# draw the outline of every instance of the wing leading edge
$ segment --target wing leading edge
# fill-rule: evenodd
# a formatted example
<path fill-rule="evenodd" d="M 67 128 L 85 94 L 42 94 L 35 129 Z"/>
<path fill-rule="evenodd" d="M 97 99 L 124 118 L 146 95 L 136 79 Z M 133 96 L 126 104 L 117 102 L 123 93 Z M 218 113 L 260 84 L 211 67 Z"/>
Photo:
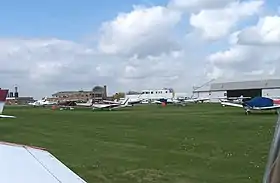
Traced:
<path fill-rule="evenodd" d="M 243 105 L 242 104 L 238 104 L 229 102 L 221 102 L 221 105 L 226 106 L 238 107 L 243 108 Z"/>
<path fill-rule="evenodd" d="M 87 183 L 72 171 L 66 166 L 47 151 L 42 149 L 21 145 L 0 142 L 0 170 L 1 174 L 0 178 L 0 182 L 11 183 L 66 183 Z"/>

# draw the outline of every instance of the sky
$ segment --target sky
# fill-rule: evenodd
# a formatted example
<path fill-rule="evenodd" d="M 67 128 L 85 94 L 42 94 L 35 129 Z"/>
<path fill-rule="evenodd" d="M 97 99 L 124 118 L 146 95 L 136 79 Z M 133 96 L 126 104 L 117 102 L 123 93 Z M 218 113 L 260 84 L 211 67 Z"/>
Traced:
<path fill-rule="evenodd" d="M 0 87 L 12 89 L 17 84 L 21 96 L 33 96 L 37 98 L 48 96 L 58 91 L 65 90 L 90 90 L 96 85 L 107 85 L 109 94 L 133 90 L 171 88 L 178 92 L 186 92 L 191 93 L 193 86 L 199 86 L 212 79 L 233 80 L 241 80 L 255 78 L 280 78 L 280 3 L 275 0 L 135 0 L 110 1 L 106 0 L 99 1 L 89 0 L 78 1 L 64 0 L 50 0 L 43 2 L 32 0 L 11 0 L 2 2 L 0 8 Z"/>

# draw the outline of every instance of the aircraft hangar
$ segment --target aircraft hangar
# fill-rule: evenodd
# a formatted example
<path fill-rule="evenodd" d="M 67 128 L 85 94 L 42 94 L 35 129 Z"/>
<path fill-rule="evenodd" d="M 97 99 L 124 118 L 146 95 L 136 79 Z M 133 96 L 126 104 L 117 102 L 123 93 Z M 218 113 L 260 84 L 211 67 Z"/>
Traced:
<path fill-rule="evenodd" d="M 224 82 L 214 81 L 210 83 L 209 83 L 205 86 L 193 91 L 194 97 L 205 98 L 210 98 L 210 102 L 219 102 L 218 98 L 225 97 L 238 97 L 242 96 L 247 97 L 254 97 L 258 96 L 269 97 L 280 97 L 280 79 L 264 79 L 262 80 L 238 81 L 226 82 Z"/>

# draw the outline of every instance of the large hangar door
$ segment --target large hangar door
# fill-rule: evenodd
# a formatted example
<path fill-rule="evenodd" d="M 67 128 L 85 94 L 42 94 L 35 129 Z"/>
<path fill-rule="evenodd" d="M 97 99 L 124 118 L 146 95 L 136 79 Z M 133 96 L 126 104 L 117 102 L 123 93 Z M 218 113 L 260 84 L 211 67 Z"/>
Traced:
<path fill-rule="evenodd" d="M 241 97 L 239 96 L 248 97 L 254 98 L 252 97 L 262 96 L 262 89 L 250 89 L 246 90 L 228 90 L 227 93 L 227 97 Z"/>

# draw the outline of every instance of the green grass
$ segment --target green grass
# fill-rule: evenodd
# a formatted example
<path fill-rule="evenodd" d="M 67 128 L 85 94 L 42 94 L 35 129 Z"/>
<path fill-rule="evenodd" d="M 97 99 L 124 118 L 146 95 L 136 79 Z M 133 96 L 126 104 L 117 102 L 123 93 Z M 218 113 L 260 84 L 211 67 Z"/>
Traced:
<path fill-rule="evenodd" d="M 16 115 L 18 119 L 0 119 L 0 140 L 44 147 L 88 182 L 105 183 L 214 183 L 246 183 L 261 182 L 276 121 L 277 115 L 267 112 L 262 114 L 258 113 L 246 116 L 241 109 L 224 108 L 219 105 L 203 104 L 185 106 L 184 107 L 172 106 L 163 107 L 159 106 L 140 106 L 118 111 L 96 111 L 86 110 L 64 111 L 53 111 L 48 108 L 31 108 L 9 107 L 5 108 L 5 114 Z"/>

